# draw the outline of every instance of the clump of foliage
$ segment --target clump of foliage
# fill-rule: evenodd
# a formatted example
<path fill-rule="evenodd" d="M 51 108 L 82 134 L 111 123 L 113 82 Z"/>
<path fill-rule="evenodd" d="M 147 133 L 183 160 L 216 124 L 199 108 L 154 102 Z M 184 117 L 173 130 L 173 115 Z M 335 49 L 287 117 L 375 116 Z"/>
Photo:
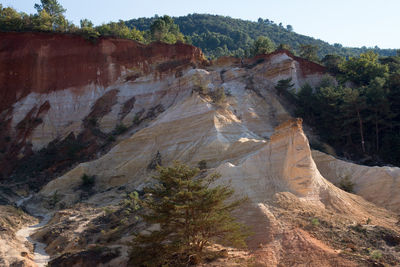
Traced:
<path fill-rule="evenodd" d="M 209 94 L 209 90 L 207 86 L 207 81 L 199 74 L 197 74 L 193 76 L 193 82 L 192 80 L 193 86 L 193 91 L 197 92 L 201 95 L 204 96 Z"/>
<path fill-rule="evenodd" d="M 207 162 L 206 160 L 202 160 L 198 162 L 198 167 L 200 170 L 204 170 L 207 169 Z"/>
<path fill-rule="evenodd" d="M 141 123 L 142 119 L 141 119 L 139 114 L 135 114 L 134 118 L 133 119 L 133 124 L 135 125 L 139 125 Z"/>
<path fill-rule="evenodd" d="M 48 201 L 49 206 L 50 208 L 54 208 L 60 200 L 61 199 L 59 194 L 58 193 L 57 189 L 53 194 Z"/>
<path fill-rule="evenodd" d="M 389 68 L 388 66 L 380 63 L 378 59 L 379 55 L 371 51 L 367 52 L 362 54 L 357 58 L 353 57 L 339 65 L 340 70 L 344 73 L 344 77 L 345 79 L 353 82 L 357 85 L 363 86 L 367 85 L 371 82 L 376 78 L 380 77 L 384 77 L 388 74 Z"/>
<path fill-rule="evenodd" d="M 209 93 L 214 103 L 219 105 L 225 102 L 226 101 L 226 97 L 225 92 L 223 87 L 218 87 L 213 90 L 213 91 Z"/>
<path fill-rule="evenodd" d="M 98 122 L 97 118 L 93 117 L 90 117 L 88 120 L 88 125 L 91 127 L 98 127 Z"/>
<path fill-rule="evenodd" d="M 336 75 L 338 74 L 342 74 L 342 69 L 341 71 L 340 66 L 344 63 L 345 59 L 344 57 L 337 55 L 333 55 L 327 54 L 321 61 L 321 62 L 326 68 L 329 72 Z"/>
<path fill-rule="evenodd" d="M 155 20 L 150 26 L 150 30 L 149 32 L 151 40 L 156 41 L 161 41 L 172 44 L 178 42 L 184 42 L 184 37 L 182 33 L 180 32 L 179 27 L 178 25 L 174 23 L 174 20 L 170 17 L 166 15 L 162 17 Z"/>
<path fill-rule="evenodd" d="M 320 225 L 320 222 L 318 218 L 312 218 L 310 221 L 312 226 L 316 227 Z"/>
<path fill-rule="evenodd" d="M 119 135 L 127 131 L 129 129 L 122 123 L 118 124 L 117 124 L 113 132 L 115 135 Z"/>
<path fill-rule="evenodd" d="M 260 54 L 267 54 L 273 52 L 275 49 L 276 48 L 274 42 L 266 36 L 261 36 L 257 38 L 257 39 L 254 43 L 251 49 L 251 55 L 254 56 Z"/>
<path fill-rule="evenodd" d="M 308 60 L 316 62 L 319 62 L 318 51 L 318 46 L 313 45 L 309 44 L 304 44 L 300 46 L 299 51 L 300 57 L 301 57 Z"/>
<path fill-rule="evenodd" d="M 140 200 L 140 205 L 144 208 L 138 213 L 147 225 L 159 225 L 159 229 L 150 231 L 146 234 L 138 234 L 134 240 L 131 253 L 131 264 L 138 266 L 184 266 L 200 262 L 206 255 L 205 247 L 215 240 L 244 248 L 246 235 L 242 225 L 236 222 L 231 215 L 232 211 L 238 207 L 243 200 L 229 201 L 233 194 L 233 190 L 226 186 L 209 187 L 211 183 L 220 177 L 219 173 L 206 178 L 198 178 L 199 169 L 191 168 L 186 165 L 177 162 L 169 167 L 158 167 L 158 174 L 154 178 L 158 183 L 144 189 L 145 195 L 144 199 Z"/>
<path fill-rule="evenodd" d="M 277 86 L 276 84 L 275 88 L 280 96 L 281 95 L 287 96 L 290 92 L 291 88 L 295 85 L 294 84 L 290 82 L 292 82 L 292 78 L 287 78 L 289 79 L 283 79 L 278 81 Z"/>
<path fill-rule="evenodd" d="M 81 182 L 81 184 L 83 188 L 92 188 L 95 184 L 95 177 L 93 174 L 92 176 L 85 174 L 84 173 L 81 177 L 82 184 Z"/>
<path fill-rule="evenodd" d="M 144 40 L 143 33 L 133 28 L 133 29 L 128 28 L 122 20 L 118 21 L 120 22 L 112 22 L 105 24 L 103 24 L 94 28 L 95 32 L 97 32 L 99 36 L 106 36 L 117 37 L 121 38 L 134 40 L 143 42 Z"/>
<path fill-rule="evenodd" d="M 111 135 L 108 135 L 106 140 L 108 141 L 106 142 L 110 142 L 110 143 L 115 141 L 117 139 L 113 136 L 115 135 L 109 134 Z"/>
<path fill-rule="evenodd" d="M 207 85 L 207 81 L 202 77 L 201 78 L 200 74 L 195 74 L 197 75 L 194 75 L 192 83 L 193 83 L 193 91 L 197 92 L 202 96 L 206 96 L 210 97 L 215 104 L 220 105 L 226 101 L 226 97 L 225 90 L 222 86 L 217 87 L 212 90 L 209 89 Z"/>
<path fill-rule="evenodd" d="M 156 154 L 153 158 L 149 164 L 147 168 L 149 169 L 147 170 L 156 170 L 158 166 L 161 166 L 162 164 L 162 157 L 160 152 L 158 150 Z"/>
<path fill-rule="evenodd" d="M 354 192 L 354 184 L 351 180 L 351 177 L 348 175 L 346 175 L 340 179 L 338 186 L 341 189 L 347 192 L 352 193 Z"/>
<path fill-rule="evenodd" d="M 380 260 L 382 257 L 382 252 L 378 250 L 374 250 L 370 252 L 370 257 L 375 260 Z"/>

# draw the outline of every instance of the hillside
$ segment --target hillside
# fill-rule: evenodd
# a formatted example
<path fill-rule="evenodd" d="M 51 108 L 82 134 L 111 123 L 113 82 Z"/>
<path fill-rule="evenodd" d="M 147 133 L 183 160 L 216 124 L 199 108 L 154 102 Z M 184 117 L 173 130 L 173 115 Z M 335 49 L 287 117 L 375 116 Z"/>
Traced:
<path fill-rule="evenodd" d="M 267 19 L 261 19 L 257 22 L 216 15 L 202 14 L 190 14 L 186 16 L 173 17 L 174 21 L 179 27 L 182 33 L 189 38 L 193 45 L 200 47 L 207 56 L 214 56 L 235 55 L 242 56 L 245 52 L 259 36 L 268 36 L 277 46 L 280 44 L 287 44 L 297 52 L 300 45 L 307 44 L 315 45 L 319 47 L 319 56 L 322 57 L 328 54 L 335 54 L 343 56 L 357 56 L 370 49 L 365 47 L 359 48 L 344 47 L 339 44 L 332 45 L 319 39 L 299 34 L 287 29 L 288 27 L 275 23 Z M 142 31 L 149 30 L 150 26 L 157 18 L 154 17 L 150 18 L 142 18 L 134 19 L 124 22 L 130 27 L 135 27 Z M 382 56 L 392 56 L 396 54 L 396 49 L 380 49 L 377 47 L 371 49 Z M 293 25 L 295 30 L 296 25 Z"/>
<path fill-rule="evenodd" d="M 152 230 L 136 220 L 136 213 L 127 213 L 123 204 L 130 193 L 153 183 L 154 162 L 167 166 L 176 160 L 192 166 L 205 161 L 202 178 L 220 172 L 221 178 L 217 183 L 231 186 L 235 191 L 234 198 L 249 197 L 235 214 L 236 219 L 248 226 L 253 233 L 247 241 L 248 248 L 239 250 L 217 243 L 209 246 L 222 252 L 220 259 L 212 259 L 196 266 L 396 266 L 400 259 L 400 230 L 397 214 L 399 210 L 400 168 L 391 167 L 374 168 L 347 163 L 321 152 L 313 152 L 308 142 L 316 138 L 301 119 L 292 116 L 293 107 L 275 87 L 282 79 L 291 79 L 294 91 L 299 91 L 306 84 L 317 88 L 327 75 L 324 67 L 282 50 L 248 59 L 224 58 L 208 62 L 197 47 L 180 43 L 172 45 L 158 42 L 146 45 L 130 40 L 102 37 L 95 44 L 79 36 L 49 33 L 1 33 L 0 59 L 0 81 L 1 113 L 0 198 L 4 204 L 21 206 L 23 210 L 0 206 L 0 227 L 0 244 L 9 244 L 0 248 L 0 266 L 97 266 L 135 266 L 135 258 L 129 259 L 132 238 L 139 232 Z M 349 172 L 356 174 L 350 178 L 355 185 L 354 194 L 343 191 L 336 182 Z M 36 220 L 25 215 L 24 211 L 42 219 L 42 228 L 27 227 Z M 46 262 L 38 262 L 38 245 L 45 246 Z M 224 97 L 216 98 L 217 92 L 223 92 Z M 85 184 L 85 177 L 93 180 Z"/>

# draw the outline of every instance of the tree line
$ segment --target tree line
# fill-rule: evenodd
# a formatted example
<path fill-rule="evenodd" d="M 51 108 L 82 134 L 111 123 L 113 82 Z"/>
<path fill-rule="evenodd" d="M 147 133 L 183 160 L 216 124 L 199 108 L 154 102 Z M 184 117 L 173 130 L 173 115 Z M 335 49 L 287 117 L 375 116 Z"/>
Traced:
<path fill-rule="evenodd" d="M 117 22 L 111 22 L 97 26 L 95 26 L 89 19 L 81 19 L 79 27 L 66 19 L 65 15 L 66 9 L 56 0 L 41 0 L 39 4 L 35 4 L 33 8 L 37 9 L 35 14 L 29 14 L 22 12 L 18 12 L 14 9 L 10 7 L 4 7 L 0 3 L 0 31 L 4 31 L 29 32 L 33 31 L 40 32 L 54 32 L 74 34 L 80 35 L 91 40 L 95 40 L 101 36 L 106 36 L 129 39 L 135 40 L 140 42 L 153 41 L 152 36 L 147 36 L 145 33 L 134 28 L 130 28 L 121 20 Z M 169 36 L 168 42 L 176 42 L 179 38 L 173 39 Z"/>
<path fill-rule="evenodd" d="M 257 22 L 232 18 L 224 16 L 204 14 L 190 14 L 185 16 L 173 17 L 174 22 L 178 25 L 181 31 L 189 43 L 201 48 L 207 57 L 213 58 L 223 56 L 233 56 L 242 57 L 251 56 L 251 50 L 254 43 L 260 36 L 268 37 L 274 44 L 277 47 L 283 44 L 291 48 L 294 54 L 300 55 L 300 49 L 302 45 L 308 45 L 317 47 L 317 55 L 320 59 L 329 54 L 335 54 L 346 57 L 354 56 L 358 56 L 362 53 L 372 50 L 382 56 L 392 56 L 396 54 L 395 49 L 381 49 L 376 46 L 372 48 L 363 47 L 359 48 L 344 47 L 338 43 L 331 45 L 324 41 L 296 33 L 291 25 L 284 26 L 282 23 L 277 23 L 268 19 L 259 18 Z M 149 30 L 153 22 L 160 18 L 157 15 L 150 18 L 143 18 L 133 19 L 125 22 L 129 27 L 144 31 Z"/>

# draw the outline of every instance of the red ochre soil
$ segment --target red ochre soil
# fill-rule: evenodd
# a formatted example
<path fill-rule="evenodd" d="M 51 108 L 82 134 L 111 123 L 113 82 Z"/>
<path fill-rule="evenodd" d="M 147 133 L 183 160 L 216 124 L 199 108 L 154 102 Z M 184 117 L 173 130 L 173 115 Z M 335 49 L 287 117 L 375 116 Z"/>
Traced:
<path fill-rule="evenodd" d="M 47 93 L 72 87 L 78 89 L 76 93 L 87 84 L 94 84 L 105 87 L 116 81 L 125 69 L 134 69 L 139 75 L 153 72 L 164 73 L 184 66 L 202 64 L 205 60 L 200 49 L 190 45 L 179 43 L 172 45 L 158 42 L 146 45 L 130 40 L 110 38 L 100 38 L 95 42 L 91 42 L 80 36 L 64 34 L 44 33 L 28 33 L 0 32 L 0 112 L 8 108 L 14 103 L 31 92 L 40 93 Z"/>

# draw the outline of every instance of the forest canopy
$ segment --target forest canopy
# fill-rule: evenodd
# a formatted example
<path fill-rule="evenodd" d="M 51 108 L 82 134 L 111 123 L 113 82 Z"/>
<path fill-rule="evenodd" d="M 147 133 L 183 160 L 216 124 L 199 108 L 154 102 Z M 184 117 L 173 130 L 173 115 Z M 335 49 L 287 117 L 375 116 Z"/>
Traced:
<path fill-rule="evenodd" d="M 180 30 L 189 43 L 201 48 L 207 57 L 234 56 L 250 56 L 253 44 L 261 36 L 269 38 L 276 46 L 285 45 L 286 48 L 290 48 L 294 53 L 300 55 L 302 45 L 311 45 L 318 48 L 317 55 L 321 58 L 329 54 L 334 54 L 346 57 L 357 56 L 369 50 L 373 51 L 381 56 L 393 56 L 397 53 L 395 49 L 381 49 L 376 46 L 372 48 L 363 47 L 359 48 L 344 47 L 340 44 L 336 43 L 332 45 L 321 40 L 296 33 L 295 28 L 291 25 L 283 25 L 267 19 L 259 18 L 257 22 L 216 15 L 204 14 L 189 14 L 189 15 L 178 17 L 173 17 L 174 22 L 179 26 Z M 133 19 L 125 22 L 128 27 L 135 28 L 142 31 L 147 31 L 155 20 L 160 19 L 157 15 L 151 18 L 143 18 Z"/>

